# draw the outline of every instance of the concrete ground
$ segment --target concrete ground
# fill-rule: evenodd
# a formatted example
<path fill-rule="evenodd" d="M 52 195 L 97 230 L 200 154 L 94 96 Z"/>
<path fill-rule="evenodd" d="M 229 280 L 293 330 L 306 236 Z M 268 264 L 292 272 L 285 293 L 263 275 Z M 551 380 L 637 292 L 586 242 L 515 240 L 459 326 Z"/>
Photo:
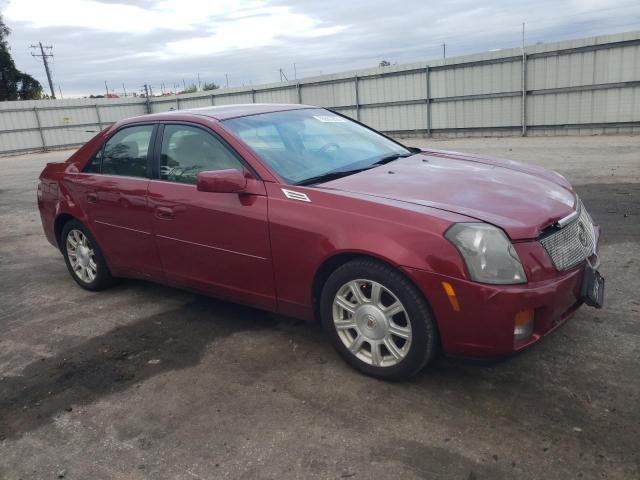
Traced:
<path fill-rule="evenodd" d="M 46 162 L 65 159 L 69 151 L 0 158 L 0 479 L 70 479 L 355 478 L 505 479 L 640 478 L 640 296 L 640 137 L 596 137 L 468 139 L 407 141 L 453 150 L 490 154 L 553 167 L 573 182 L 596 221 L 602 225 L 602 270 L 607 279 L 606 309 L 582 308 L 571 321 L 530 351 L 506 361 L 488 366 L 442 358 L 410 382 L 391 384 L 367 378 L 350 369 L 334 353 L 317 326 L 145 282 L 129 281 L 101 294 L 83 291 L 70 279 L 60 254 L 45 241 L 35 203 L 36 178 Z"/>

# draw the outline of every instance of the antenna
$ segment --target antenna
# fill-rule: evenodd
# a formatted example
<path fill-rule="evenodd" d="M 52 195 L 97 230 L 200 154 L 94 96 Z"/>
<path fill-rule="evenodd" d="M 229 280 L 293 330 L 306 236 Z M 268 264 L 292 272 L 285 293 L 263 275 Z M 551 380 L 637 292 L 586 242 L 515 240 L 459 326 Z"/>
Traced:
<path fill-rule="evenodd" d="M 53 58 L 53 54 L 51 53 L 53 46 L 43 46 L 41 41 L 37 45 L 30 45 L 30 48 L 35 49 L 39 49 L 41 54 L 34 53 L 32 52 L 31 54 L 34 58 L 37 57 L 41 58 L 44 64 L 47 77 L 52 99 L 56 99 L 50 70 L 48 62 L 48 58 Z M 45 49 L 48 50 L 49 53 L 45 53 Z"/>

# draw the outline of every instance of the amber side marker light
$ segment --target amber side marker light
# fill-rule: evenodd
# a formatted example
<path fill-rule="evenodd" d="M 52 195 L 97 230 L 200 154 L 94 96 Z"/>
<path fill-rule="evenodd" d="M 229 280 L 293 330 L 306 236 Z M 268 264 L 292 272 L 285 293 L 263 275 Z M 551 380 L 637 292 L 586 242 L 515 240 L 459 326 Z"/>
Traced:
<path fill-rule="evenodd" d="M 520 311 L 515 315 L 514 322 L 514 341 L 517 342 L 529 339 L 533 335 L 534 319 L 534 309 L 527 309 L 529 310 Z"/>
<path fill-rule="evenodd" d="M 442 282 L 442 285 L 445 292 L 451 304 L 453 310 L 457 312 L 461 310 L 460 309 L 459 303 L 454 290 L 450 283 L 446 282 Z"/>

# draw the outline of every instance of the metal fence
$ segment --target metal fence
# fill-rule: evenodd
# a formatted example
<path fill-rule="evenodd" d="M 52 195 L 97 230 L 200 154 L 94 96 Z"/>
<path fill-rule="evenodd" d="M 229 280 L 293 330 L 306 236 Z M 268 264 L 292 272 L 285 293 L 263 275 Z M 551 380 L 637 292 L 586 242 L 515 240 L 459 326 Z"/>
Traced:
<path fill-rule="evenodd" d="M 99 130 L 121 119 L 142 114 L 215 105 L 242 103 L 300 103 L 329 107 L 392 135 L 435 135 L 458 136 L 481 135 L 543 135 L 621 133 L 640 133 L 640 31 L 531 46 L 520 49 L 501 50 L 442 60 L 348 72 L 260 86 L 233 88 L 168 97 L 105 99 L 47 100 L 0 103 L 0 154 L 76 146 L 85 142 Z"/>

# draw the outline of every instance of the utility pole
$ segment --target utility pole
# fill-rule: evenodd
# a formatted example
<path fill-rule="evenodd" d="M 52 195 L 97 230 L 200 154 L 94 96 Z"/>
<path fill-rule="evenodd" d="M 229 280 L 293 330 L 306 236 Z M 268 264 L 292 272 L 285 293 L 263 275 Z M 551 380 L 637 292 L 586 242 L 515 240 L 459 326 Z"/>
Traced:
<path fill-rule="evenodd" d="M 109 93 L 108 85 L 107 84 L 106 80 L 104 81 L 106 92 L 106 97 L 108 97 Z"/>
<path fill-rule="evenodd" d="M 187 90 L 186 89 L 186 84 L 184 79 L 182 79 L 183 87 L 183 91 Z"/>
<path fill-rule="evenodd" d="M 125 89 L 125 85 L 123 82 L 122 87 L 123 85 L 124 96 L 126 99 L 127 95 L 126 88 Z"/>
<path fill-rule="evenodd" d="M 198 85 L 198 89 L 200 92 L 201 88 L 201 84 L 200 75 L 198 71 L 197 75 Z"/>
<path fill-rule="evenodd" d="M 150 103 L 148 85 L 146 84 L 143 85 L 145 96 L 145 103 L 147 115 L 151 113 L 151 107 Z"/>
<path fill-rule="evenodd" d="M 228 75 L 229 74 L 225 73 L 226 84 L 226 88 L 229 88 L 229 80 Z"/>
<path fill-rule="evenodd" d="M 63 99 L 62 90 L 61 92 L 61 87 L 62 86 L 58 85 L 60 97 L 60 99 Z"/>
<path fill-rule="evenodd" d="M 48 62 L 48 58 L 54 58 L 52 53 L 45 53 L 45 49 L 51 52 L 53 46 L 43 46 L 41 41 L 37 45 L 30 45 L 30 48 L 35 49 L 39 48 L 41 54 L 33 53 L 30 54 L 34 57 L 40 57 L 43 61 L 51 93 L 52 99 L 56 99 L 55 94 L 49 66 Z"/>
<path fill-rule="evenodd" d="M 527 89 L 526 83 L 527 67 L 527 57 L 525 47 L 525 24 L 523 21 L 522 26 L 522 64 L 521 79 L 522 83 L 521 90 L 522 88 L 521 107 L 521 116 L 522 136 L 526 136 L 527 132 L 527 114 L 526 109 L 527 103 L 526 99 Z"/>
<path fill-rule="evenodd" d="M 294 75 L 294 79 L 297 80 L 297 74 L 296 63 L 293 63 Z"/>
<path fill-rule="evenodd" d="M 446 43 L 444 43 L 442 44 L 443 50 L 443 59 L 446 59 Z"/>

